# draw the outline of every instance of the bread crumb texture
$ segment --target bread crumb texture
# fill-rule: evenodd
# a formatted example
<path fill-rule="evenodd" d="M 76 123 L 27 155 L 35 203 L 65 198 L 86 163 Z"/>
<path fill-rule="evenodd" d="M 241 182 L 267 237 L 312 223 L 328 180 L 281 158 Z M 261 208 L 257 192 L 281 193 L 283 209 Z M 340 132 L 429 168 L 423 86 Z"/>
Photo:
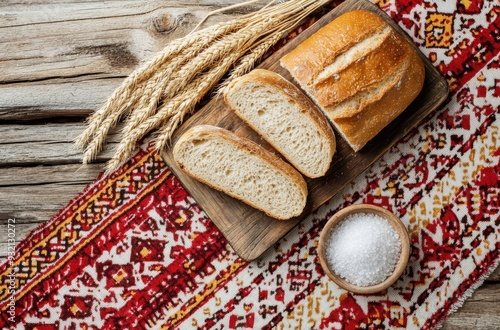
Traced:
<path fill-rule="evenodd" d="M 281 168 L 263 158 L 263 154 L 272 155 L 261 147 L 248 140 L 246 141 L 230 132 L 220 129 L 202 127 L 198 126 L 196 130 L 187 131 L 179 140 L 174 147 L 174 158 L 181 168 L 191 176 L 252 206 L 265 212 L 270 216 L 280 219 L 287 219 L 301 214 L 306 202 L 307 188 L 304 192 L 305 182 L 297 183 L 295 178 L 289 175 Z M 254 144 L 255 150 L 247 149 L 247 144 Z M 275 160 L 284 164 L 280 159 Z"/>

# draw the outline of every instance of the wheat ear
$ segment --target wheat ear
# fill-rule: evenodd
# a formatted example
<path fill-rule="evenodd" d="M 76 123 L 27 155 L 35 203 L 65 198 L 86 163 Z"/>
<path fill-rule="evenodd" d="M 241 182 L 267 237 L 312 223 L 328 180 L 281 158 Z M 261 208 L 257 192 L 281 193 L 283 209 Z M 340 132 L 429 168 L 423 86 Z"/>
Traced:
<path fill-rule="evenodd" d="M 180 91 L 184 89 L 197 74 L 217 62 L 224 57 L 232 58 L 235 56 L 228 56 L 237 52 L 244 53 L 246 49 L 270 24 L 274 24 L 270 18 L 252 26 L 245 28 L 243 33 L 237 33 L 230 34 L 222 38 L 206 49 L 195 58 L 184 65 L 179 72 L 176 73 L 176 78 L 168 82 L 168 88 L 166 88 L 161 96 L 166 100 L 171 98 Z M 140 107 L 140 112 L 137 116 L 132 115 L 123 130 L 124 136 L 124 143 L 120 143 L 117 152 L 117 161 L 113 161 L 109 167 L 113 167 L 115 163 L 120 163 L 124 155 L 128 156 L 136 146 L 129 142 L 133 140 L 137 141 L 141 139 L 144 134 L 139 137 L 140 130 L 132 130 L 140 125 L 146 120 L 149 130 L 153 129 L 151 122 L 147 120 L 154 112 L 160 99 L 160 93 L 162 90 L 157 81 L 152 84 L 157 88 L 150 97 L 150 101 L 144 108 Z M 98 143 L 89 145 L 93 148 L 98 147 L 100 141 L 96 141 Z M 94 156 L 95 150 L 89 150 L 89 156 Z M 195 97 L 192 99 L 201 99 L 202 95 L 199 98 Z M 143 125 L 140 127 L 147 127 Z"/>
<path fill-rule="evenodd" d="M 136 78 L 126 80 L 100 110 L 90 117 L 88 127 L 76 140 L 77 145 L 85 148 L 83 163 L 90 163 L 102 149 L 109 130 L 116 125 L 122 116 L 133 111 L 130 123 L 124 132 L 149 116 L 155 110 L 162 93 L 161 82 L 168 82 L 172 75 L 178 72 L 180 64 L 193 58 L 207 45 L 224 35 L 238 29 L 245 24 L 245 20 L 235 20 L 198 31 L 194 34 L 187 36 L 185 40 L 175 40 L 171 46 L 165 48 L 165 53 L 156 57 L 152 64 L 148 66 L 146 70 L 138 70 L 132 74 Z M 147 111 L 143 114 L 145 99 L 148 103 Z M 166 61 L 175 54 L 180 55 L 167 62 Z M 149 75 L 148 80 L 144 79 L 144 75 Z M 162 60 L 164 67 L 154 68 L 162 64 Z M 142 113 L 137 116 L 138 112 L 132 110 L 137 110 Z M 123 93 L 119 98 L 114 96 Z M 156 69 L 156 75 L 151 71 Z M 155 76 L 153 80 L 150 75 Z M 143 75 L 138 73 L 143 71 Z M 139 82 L 139 86 L 134 85 Z M 131 91 L 135 92 L 132 96 Z"/>
<path fill-rule="evenodd" d="M 165 91 L 172 83 L 171 81 L 173 76 L 181 76 L 185 73 L 182 70 L 184 65 L 188 65 L 197 55 L 221 37 L 238 29 L 242 23 L 241 21 L 226 24 L 222 29 L 213 32 L 207 31 L 207 34 L 202 34 L 198 40 L 190 47 L 169 62 L 169 66 L 164 67 L 154 79 L 150 79 L 140 99 L 136 101 L 135 110 L 128 119 L 128 125 L 124 128 L 124 132 L 126 132 L 139 124 L 144 120 L 155 112 L 157 106 L 165 95 Z"/>
<path fill-rule="evenodd" d="M 232 80 L 245 74 L 252 70 L 255 66 L 271 47 L 275 44 L 281 39 L 282 33 L 283 32 L 279 31 L 253 48 L 249 53 L 241 58 L 238 63 L 230 73 L 229 77 L 220 84 L 217 89 L 217 97 L 221 96 L 224 92 L 227 87 Z"/>
<path fill-rule="evenodd" d="M 288 1 L 270 6 L 277 1 L 273 0 L 260 10 L 228 22 L 220 23 L 212 27 L 190 33 L 185 37 L 173 41 L 148 63 L 132 73 L 99 110 L 88 118 L 86 130 L 74 141 L 85 150 L 83 162 L 87 163 L 93 160 L 102 148 L 106 137 L 111 127 L 115 126 L 120 119 L 128 115 L 123 141 L 132 141 L 134 146 L 145 134 L 133 134 L 129 137 L 127 129 L 150 127 L 146 131 L 158 127 L 153 118 L 159 118 L 161 123 L 166 123 L 159 136 L 167 142 L 175 129 L 194 108 L 193 100 L 200 100 L 205 94 L 195 95 L 190 99 L 182 102 L 176 98 L 187 95 L 188 87 L 202 75 L 207 75 L 221 65 L 218 61 L 238 55 L 244 56 L 230 74 L 230 79 L 247 72 L 255 65 L 271 45 L 275 43 L 280 31 L 285 32 L 310 13 L 327 3 L 329 0 L 300 0 Z M 200 40 L 208 40 L 205 47 L 199 48 Z M 205 93 L 212 88 L 212 84 L 208 90 L 203 89 L 198 92 Z M 180 77 L 172 79 L 174 73 L 178 73 Z M 167 143 L 157 142 L 158 146 L 165 146 Z M 170 109 L 166 115 L 163 109 Z M 121 159 L 120 155 L 115 155 L 117 159 Z M 227 71 L 231 64 L 226 67 Z M 233 63 L 238 59 L 234 58 Z"/>
<path fill-rule="evenodd" d="M 123 161 L 127 159 L 136 147 L 136 143 L 140 140 L 152 130 L 157 128 L 166 123 L 166 127 L 170 127 L 169 124 L 173 120 L 175 121 L 180 120 L 194 108 L 194 107 L 209 90 L 215 86 L 239 55 L 240 54 L 233 54 L 222 60 L 221 64 L 205 74 L 201 74 L 187 86 L 183 92 L 177 95 L 159 108 L 156 114 L 148 118 L 142 123 L 127 134 L 123 140 L 119 143 L 115 155 L 107 164 L 107 170 L 111 171 L 117 168 Z M 156 145 L 158 148 L 158 141 Z"/>
<path fill-rule="evenodd" d="M 75 143 L 82 148 L 85 148 L 93 137 L 99 135 L 106 135 L 110 128 L 116 125 L 117 121 L 133 107 L 136 101 L 142 94 L 141 92 L 148 80 L 157 73 L 168 69 L 168 64 L 167 62 L 184 51 L 198 48 L 210 42 L 207 37 L 214 40 L 223 35 L 236 30 L 246 23 L 245 18 L 240 21 L 233 21 L 220 23 L 196 32 L 179 39 L 174 40 L 149 62 L 132 72 L 114 92 L 101 108 L 89 117 L 86 128 L 82 134 L 76 138 Z M 193 57 L 197 52 L 192 50 Z M 105 120 L 110 116 L 112 116 L 111 120 Z"/>
<path fill-rule="evenodd" d="M 234 62 L 241 55 L 237 53 L 228 57 L 221 61 L 220 65 L 213 70 L 203 76 L 204 80 L 189 97 L 192 101 L 184 107 L 179 109 L 168 121 L 165 126 L 158 131 L 155 140 L 155 149 L 160 150 L 166 148 L 171 138 L 173 133 L 188 114 L 192 113 L 194 107 L 202 98 L 206 94 L 212 89 L 213 89 Z"/>

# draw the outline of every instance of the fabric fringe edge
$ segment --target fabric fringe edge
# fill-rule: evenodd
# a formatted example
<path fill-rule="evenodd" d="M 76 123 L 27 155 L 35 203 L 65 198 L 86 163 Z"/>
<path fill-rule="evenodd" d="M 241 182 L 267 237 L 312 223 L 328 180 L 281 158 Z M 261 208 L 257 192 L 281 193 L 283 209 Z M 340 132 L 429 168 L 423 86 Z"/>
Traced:
<path fill-rule="evenodd" d="M 457 301 L 453 303 L 445 314 L 435 327 L 435 329 L 441 329 L 444 323 L 448 318 L 450 316 L 461 308 L 468 298 L 470 298 L 479 287 L 482 286 L 487 279 L 500 265 L 500 257 L 497 257 L 497 259 L 489 269 L 474 283 L 465 291 L 461 297 L 457 299 Z"/>

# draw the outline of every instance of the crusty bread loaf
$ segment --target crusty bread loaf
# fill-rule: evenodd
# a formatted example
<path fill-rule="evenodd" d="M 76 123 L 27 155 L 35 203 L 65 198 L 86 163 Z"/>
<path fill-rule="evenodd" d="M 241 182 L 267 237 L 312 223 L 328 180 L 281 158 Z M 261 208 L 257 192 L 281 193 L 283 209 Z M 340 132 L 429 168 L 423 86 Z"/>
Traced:
<path fill-rule="evenodd" d="M 192 128 L 183 134 L 176 143 L 173 150 L 174 159 L 181 169 L 194 178 L 210 186 L 242 201 L 256 208 L 277 219 L 285 220 L 301 214 L 305 206 L 307 197 L 307 186 L 302 176 L 291 166 L 278 157 L 257 144 L 245 138 L 240 137 L 229 131 L 218 127 L 206 125 L 200 125 Z"/>
<path fill-rule="evenodd" d="M 261 69 L 256 69 L 233 81 L 228 87 L 224 96 L 225 101 L 236 114 L 258 133 L 303 174 L 311 178 L 316 178 L 324 175 L 329 168 L 335 151 L 335 136 L 331 126 L 323 113 L 297 87 L 275 72 Z"/>
<path fill-rule="evenodd" d="M 340 16 L 318 31 L 281 59 L 281 65 L 286 68 L 302 87 L 329 117 L 338 131 L 347 141 L 355 151 L 359 150 L 388 124 L 398 116 L 418 95 L 422 88 L 425 72 L 422 61 L 411 44 L 391 27 L 379 16 L 371 12 L 363 10 L 355 10 Z"/>

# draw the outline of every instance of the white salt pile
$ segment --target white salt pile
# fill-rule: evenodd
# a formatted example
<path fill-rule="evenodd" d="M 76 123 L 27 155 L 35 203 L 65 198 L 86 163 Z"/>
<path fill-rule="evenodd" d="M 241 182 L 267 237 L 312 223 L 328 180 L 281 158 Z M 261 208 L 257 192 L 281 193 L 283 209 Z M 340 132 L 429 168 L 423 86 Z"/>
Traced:
<path fill-rule="evenodd" d="M 379 284 L 392 274 L 400 256 L 401 248 L 401 242 L 398 234 L 389 222 L 382 218 L 373 214 L 357 213 L 347 217 L 332 228 L 331 232 L 326 243 L 326 257 L 327 261 L 336 274 L 352 284 L 359 286 L 369 286 Z"/>

